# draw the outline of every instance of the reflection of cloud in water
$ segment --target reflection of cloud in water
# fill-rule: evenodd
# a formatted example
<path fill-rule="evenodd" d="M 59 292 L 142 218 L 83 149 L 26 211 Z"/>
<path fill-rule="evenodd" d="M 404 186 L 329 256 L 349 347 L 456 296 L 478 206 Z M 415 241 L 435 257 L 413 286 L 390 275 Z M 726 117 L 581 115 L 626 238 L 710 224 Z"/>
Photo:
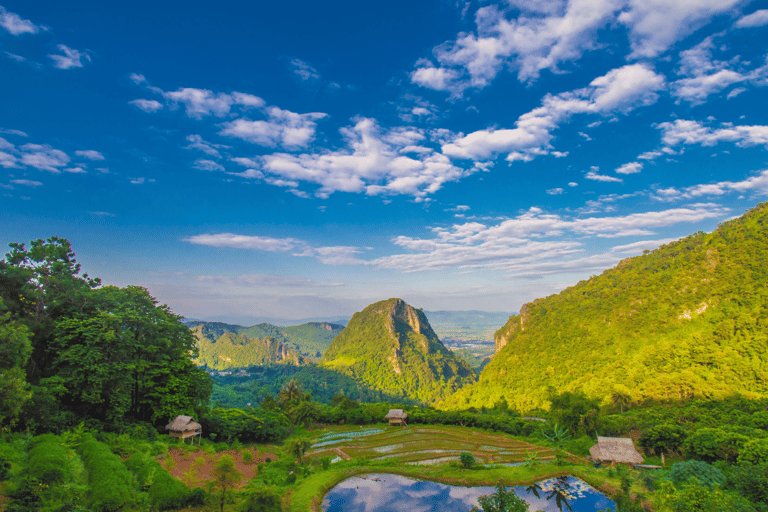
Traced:
<path fill-rule="evenodd" d="M 420 481 L 396 475 L 384 474 L 372 474 L 360 477 L 354 477 L 342 482 L 329 492 L 323 503 L 323 509 L 328 512 L 466 512 L 478 504 L 477 498 L 494 492 L 496 487 L 469 487 L 451 486 L 429 481 Z M 596 511 L 615 508 L 613 502 L 581 480 L 568 476 L 569 493 L 577 497 L 568 500 L 573 512 Z M 560 512 L 553 499 L 547 501 L 546 496 L 552 491 L 557 480 L 541 482 L 540 499 L 526 492 L 524 487 L 514 487 L 515 492 L 529 503 L 531 511 Z M 564 505 L 564 511 L 569 510 Z"/>

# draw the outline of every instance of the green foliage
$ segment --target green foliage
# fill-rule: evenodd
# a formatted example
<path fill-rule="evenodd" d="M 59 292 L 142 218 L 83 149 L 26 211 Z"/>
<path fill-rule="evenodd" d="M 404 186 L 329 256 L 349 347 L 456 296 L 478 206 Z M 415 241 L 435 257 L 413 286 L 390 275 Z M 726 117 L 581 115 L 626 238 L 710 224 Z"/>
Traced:
<path fill-rule="evenodd" d="M 134 492 L 134 478 L 119 458 L 113 454 L 107 445 L 96 440 L 89 434 L 79 445 L 77 451 L 82 459 L 88 474 L 89 494 L 89 500 L 94 510 L 101 511 L 113 511 L 118 510 L 129 504 L 135 499 Z"/>
<path fill-rule="evenodd" d="M 407 397 L 426 403 L 445 398 L 457 389 L 475 380 L 475 374 L 467 363 L 459 359 L 439 341 L 422 311 L 413 308 L 399 299 L 390 299 L 372 304 L 354 315 L 345 328 L 333 341 L 323 357 L 321 366 L 344 373 L 358 380 L 368 387 L 376 389 L 395 397 Z"/>
<path fill-rule="evenodd" d="M 182 508 L 188 505 L 192 505 L 200 498 L 194 499 L 191 491 L 186 485 L 172 477 L 154 458 L 142 453 L 136 453 L 126 460 L 125 465 L 135 476 L 140 488 L 148 494 L 151 506 L 160 511 Z"/>
<path fill-rule="evenodd" d="M 27 475 L 36 481 L 48 485 L 53 485 L 63 482 L 66 476 L 68 457 L 67 449 L 62 445 L 62 441 L 60 437 L 51 434 L 47 434 L 36 437 L 29 444 L 29 451 L 27 461 Z"/>
<path fill-rule="evenodd" d="M 643 432 L 638 441 L 640 445 L 647 453 L 652 452 L 657 455 L 663 452 L 668 454 L 679 450 L 687 436 L 684 428 L 679 425 L 665 423 L 650 428 Z"/>
<path fill-rule="evenodd" d="M 768 465 L 764 464 L 759 466 L 741 467 L 735 468 L 728 474 L 728 482 L 729 486 L 748 499 L 761 511 L 768 511 Z"/>
<path fill-rule="evenodd" d="M 528 504 L 521 498 L 515 494 L 514 490 L 507 490 L 501 479 L 496 487 L 496 491 L 493 494 L 479 497 L 478 499 L 482 512 L 527 512 L 529 508 Z M 473 512 L 479 511 L 477 507 L 474 507 Z"/>
<path fill-rule="evenodd" d="M 10 312 L 6 312 L 3 300 L 0 296 L 0 427 L 7 423 L 13 425 L 24 404 L 32 396 L 28 385 L 24 368 L 32 351 L 28 328 L 17 321 L 12 321 Z"/>
<path fill-rule="evenodd" d="M 674 512 L 754 512 L 755 508 L 751 503 L 732 492 L 726 491 L 716 486 L 714 487 L 701 486 L 694 478 L 689 485 L 685 485 L 678 489 L 672 482 L 663 482 L 660 489 L 655 496 L 655 500 L 658 510 Z"/>
<path fill-rule="evenodd" d="M 290 447 L 290 451 L 293 456 L 300 461 L 303 457 L 307 450 L 311 447 L 312 443 L 306 439 L 299 439 L 292 442 Z"/>
<path fill-rule="evenodd" d="M 220 509 L 223 512 L 226 499 L 226 494 L 242 480 L 242 474 L 236 469 L 233 458 L 229 455 L 225 454 L 220 457 L 217 461 L 213 473 L 213 478 L 210 483 L 211 490 L 220 495 L 219 501 Z"/>
<path fill-rule="evenodd" d="M 745 443 L 739 453 L 738 460 L 739 464 L 750 466 L 758 466 L 768 464 L 768 439 L 764 438 L 765 439 L 754 439 Z"/>
<path fill-rule="evenodd" d="M 504 396 L 512 408 L 525 411 L 546 406 L 550 385 L 556 392 L 583 391 L 587 397 L 609 404 L 614 393 L 626 393 L 634 404 L 653 400 L 724 399 L 730 396 L 764 397 L 768 395 L 768 310 L 764 306 L 768 301 L 768 238 L 764 235 L 768 218 L 768 204 L 762 203 L 738 219 L 724 223 L 710 235 L 700 232 L 661 247 L 645 255 L 625 259 L 615 267 L 560 292 L 524 305 L 496 334 L 507 343 L 485 368 L 478 383 L 458 392 L 448 400 L 449 408 L 490 407 Z"/>
<path fill-rule="evenodd" d="M 468 452 L 461 452 L 459 456 L 459 461 L 463 468 L 470 469 L 476 464 L 476 460 L 472 453 Z"/>
<path fill-rule="evenodd" d="M 741 448 L 750 440 L 747 436 L 720 428 L 701 428 L 692 433 L 685 441 L 683 445 L 684 452 L 689 457 L 711 462 L 717 460 L 735 461 Z"/>
<path fill-rule="evenodd" d="M 111 286 L 100 288 L 100 280 L 81 275 L 69 242 L 64 238 L 52 237 L 31 242 L 28 250 L 24 244 L 10 244 L 11 250 L 0 264 L 0 297 L 10 313 L 0 320 L 0 336 L 15 339 L 14 360 L 24 359 L 23 338 L 28 331 L 32 349 L 25 370 L 33 395 L 23 406 L 24 374 L 17 370 L 11 381 L 20 384 L 16 387 L 21 427 L 45 431 L 61 431 L 83 420 L 93 419 L 114 428 L 130 420 L 153 421 L 184 411 L 190 412 L 202 401 L 206 401 L 211 391 L 208 376 L 194 366 L 195 340 L 191 333 L 167 307 L 160 305 L 142 288 L 133 286 L 121 289 Z M 0 361 L 8 356 L 0 354 Z"/>
<path fill-rule="evenodd" d="M 241 494 L 243 498 L 238 508 L 238 512 L 282 512 L 282 505 L 279 493 L 274 487 L 264 485 L 260 483 L 252 482 L 245 489 Z"/>
<path fill-rule="evenodd" d="M 722 486 L 727 481 L 724 473 L 715 467 L 705 462 L 693 460 L 680 462 L 673 465 L 670 474 L 670 478 L 677 486 L 688 483 L 695 478 L 699 485 L 710 487 L 717 485 Z"/>
<path fill-rule="evenodd" d="M 573 435 L 577 435 L 593 433 L 598 425 L 599 419 L 600 407 L 598 401 L 589 399 L 582 393 L 563 392 L 550 398 L 550 411 L 555 422 L 567 430 Z"/>
<path fill-rule="evenodd" d="M 244 334 L 227 333 L 223 334 L 217 339 L 209 339 L 204 336 L 202 326 L 198 326 L 191 331 L 196 335 L 199 354 L 195 361 L 197 365 L 220 371 L 236 368 L 243 368 L 255 365 L 283 364 L 300 366 L 306 364 L 305 358 L 294 350 L 286 346 L 281 340 L 271 337 L 260 339 L 252 338 Z"/>
<path fill-rule="evenodd" d="M 222 440 L 227 443 L 237 439 L 242 443 L 257 443 L 280 442 L 288 436 L 290 423 L 289 419 L 281 412 L 263 409 L 229 409 L 217 408 L 200 418 L 200 423 L 203 428 L 204 435 L 212 439 Z"/>

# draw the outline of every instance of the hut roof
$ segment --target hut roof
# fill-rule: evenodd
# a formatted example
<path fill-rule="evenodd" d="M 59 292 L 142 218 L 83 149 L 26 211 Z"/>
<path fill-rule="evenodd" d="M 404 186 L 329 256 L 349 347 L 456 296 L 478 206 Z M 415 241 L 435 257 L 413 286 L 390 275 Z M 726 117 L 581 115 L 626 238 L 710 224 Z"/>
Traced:
<path fill-rule="evenodd" d="M 198 430 L 202 429 L 201 425 L 193 421 L 191 416 L 187 416 L 179 415 L 170 423 L 166 426 L 166 430 L 177 431 L 184 432 L 182 431 Z"/>
<path fill-rule="evenodd" d="M 390 409 L 388 413 L 385 417 L 385 419 L 407 419 L 407 413 L 406 413 L 401 409 Z"/>
<path fill-rule="evenodd" d="M 590 448 L 590 454 L 594 460 L 609 461 L 632 464 L 641 464 L 644 460 L 642 455 L 637 451 L 631 438 L 598 437 L 598 443 Z"/>

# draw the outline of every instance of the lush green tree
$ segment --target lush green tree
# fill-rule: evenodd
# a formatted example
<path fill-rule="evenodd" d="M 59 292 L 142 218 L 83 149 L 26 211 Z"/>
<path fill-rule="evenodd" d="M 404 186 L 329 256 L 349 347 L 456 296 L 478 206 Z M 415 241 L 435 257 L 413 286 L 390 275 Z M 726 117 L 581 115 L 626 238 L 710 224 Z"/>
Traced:
<path fill-rule="evenodd" d="M 690 435 L 685 441 L 683 445 L 684 452 L 690 457 L 705 461 L 711 462 L 716 460 L 735 461 L 741 449 L 750 440 L 747 436 L 734 432 L 718 428 L 700 428 Z"/>
<path fill-rule="evenodd" d="M 584 393 L 564 392 L 550 397 L 550 411 L 557 424 L 565 428 L 573 435 L 589 434 L 594 432 L 598 426 L 600 407 L 597 400 L 589 399 Z"/>
<path fill-rule="evenodd" d="M 26 380 L 26 373 L 24 369 L 32 350 L 28 328 L 19 322 L 11 320 L 11 313 L 6 311 L 2 297 L 0 297 L 0 426 L 6 423 L 13 424 L 26 401 L 30 398 L 32 393 Z"/>
<path fill-rule="evenodd" d="M 476 462 L 475 458 L 471 452 L 461 452 L 459 457 L 459 461 L 462 466 L 466 469 L 470 469 L 474 466 Z"/>
<path fill-rule="evenodd" d="M 754 439 L 745 443 L 739 453 L 738 460 L 739 464 L 751 466 L 758 466 L 768 464 L 768 438 L 762 439 Z"/>
<path fill-rule="evenodd" d="M 687 435 L 685 429 L 679 425 L 666 423 L 654 426 L 644 431 L 638 441 L 640 445 L 647 452 L 652 452 L 658 455 L 663 452 L 668 453 L 678 451 L 682 445 Z"/>
<path fill-rule="evenodd" d="M 242 474 L 236 469 L 233 458 L 230 455 L 226 454 L 220 457 L 216 463 L 213 473 L 213 478 L 210 483 L 213 492 L 219 493 L 219 499 L 220 511 L 223 512 L 226 499 L 227 493 L 240 483 L 242 479 Z"/>
<path fill-rule="evenodd" d="M 243 492 L 244 497 L 238 509 L 238 512 L 282 512 L 283 508 L 279 494 L 274 487 L 268 486 L 252 481 Z"/>

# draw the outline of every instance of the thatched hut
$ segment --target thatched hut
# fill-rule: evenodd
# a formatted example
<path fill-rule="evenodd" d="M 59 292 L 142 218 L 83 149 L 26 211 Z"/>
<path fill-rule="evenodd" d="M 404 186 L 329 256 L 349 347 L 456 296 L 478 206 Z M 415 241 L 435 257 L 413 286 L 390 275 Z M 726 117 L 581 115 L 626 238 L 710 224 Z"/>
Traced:
<path fill-rule="evenodd" d="M 179 438 L 183 440 L 188 438 L 192 438 L 192 443 L 194 443 L 194 437 L 198 436 L 201 440 L 202 432 L 202 428 L 200 424 L 193 421 L 191 416 L 178 415 L 170 424 L 166 425 L 166 430 L 169 430 L 169 436 Z"/>
<path fill-rule="evenodd" d="M 643 456 L 637 451 L 631 438 L 598 437 L 598 443 L 590 448 L 590 454 L 593 460 L 603 462 L 614 462 L 630 464 L 641 464 L 644 460 Z"/>
<path fill-rule="evenodd" d="M 406 426 L 407 413 L 400 409 L 390 409 L 388 413 L 385 417 L 385 419 L 389 420 L 389 425 L 391 426 L 393 425 Z"/>

